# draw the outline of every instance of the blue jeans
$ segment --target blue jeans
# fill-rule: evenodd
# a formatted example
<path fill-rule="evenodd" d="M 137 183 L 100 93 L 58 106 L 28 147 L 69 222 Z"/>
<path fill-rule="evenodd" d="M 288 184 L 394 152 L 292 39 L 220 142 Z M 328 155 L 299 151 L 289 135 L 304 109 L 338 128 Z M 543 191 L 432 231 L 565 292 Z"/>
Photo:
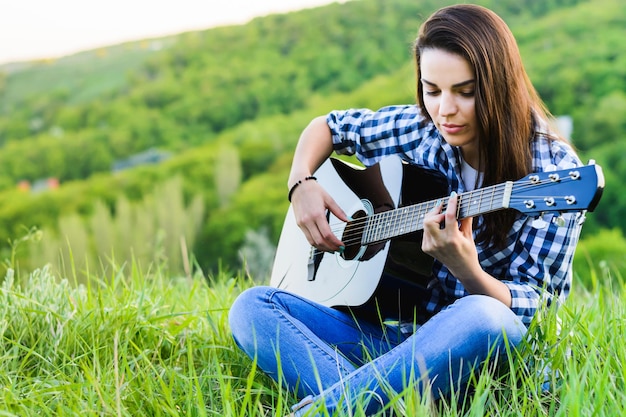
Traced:
<path fill-rule="evenodd" d="M 349 313 L 324 306 L 276 288 L 259 286 L 244 291 L 235 301 L 230 311 L 229 320 L 234 339 L 239 347 L 249 356 L 256 359 L 259 368 L 304 399 L 295 415 L 304 415 L 311 408 L 322 404 L 329 413 L 359 404 L 370 414 L 380 411 L 393 393 L 401 392 L 412 380 L 421 393 L 429 389 L 432 396 L 437 398 L 464 384 L 474 369 L 487 360 L 494 361 L 506 352 L 506 345 L 517 346 L 525 336 L 526 328 L 514 313 L 498 300 L 488 296 L 472 295 L 460 299 L 432 317 L 412 334 L 401 333 L 397 328 L 383 324 L 359 320 Z"/>

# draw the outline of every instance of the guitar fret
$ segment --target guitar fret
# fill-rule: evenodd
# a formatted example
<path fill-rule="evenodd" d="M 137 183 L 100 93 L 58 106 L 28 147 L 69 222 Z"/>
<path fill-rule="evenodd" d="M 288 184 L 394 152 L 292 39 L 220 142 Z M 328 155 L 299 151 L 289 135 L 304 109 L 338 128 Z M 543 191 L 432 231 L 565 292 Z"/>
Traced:
<path fill-rule="evenodd" d="M 365 230 L 362 244 L 366 244 L 373 241 L 373 236 L 375 229 L 374 224 L 375 220 L 375 216 L 369 216 L 367 221 L 367 225 Z"/>
<path fill-rule="evenodd" d="M 381 223 L 382 223 L 380 240 L 384 240 L 388 238 L 388 233 L 390 222 L 390 213 L 394 213 L 392 212 L 388 212 L 381 214 Z"/>
<path fill-rule="evenodd" d="M 463 195 L 459 195 L 457 202 L 457 218 L 463 218 L 470 215 L 469 210 L 471 202 L 471 193 L 470 193 Z"/>
<path fill-rule="evenodd" d="M 468 209 L 468 217 L 472 217 L 479 212 L 480 203 L 480 199 L 477 195 L 481 192 L 477 190 L 472 191 L 472 192 L 470 196 L 470 205 Z"/>
<path fill-rule="evenodd" d="M 480 213 L 482 208 L 481 209 L 481 205 L 483 201 L 484 193 L 484 189 L 482 189 L 480 190 L 480 194 L 479 203 L 477 209 L 477 213 Z"/>
<path fill-rule="evenodd" d="M 417 230 L 416 228 L 418 220 L 418 219 L 415 212 L 415 207 L 411 207 L 410 209 L 410 213 L 409 215 L 411 220 L 410 221 L 409 226 L 410 232 Z"/>
<path fill-rule="evenodd" d="M 400 233 L 403 234 L 409 233 L 411 232 L 412 224 L 414 219 L 413 212 L 413 208 L 411 207 L 404 207 L 402 210 L 402 222 L 400 225 Z"/>
<path fill-rule="evenodd" d="M 392 220 L 390 223 L 390 226 L 388 230 L 389 235 L 388 237 L 394 236 L 397 232 L 399 230 L 398 226 L 400 214 L 400 210 L 395 210 L 391 216 Z"/>
<path fill-rule="evenodd" d="M 404 234 L 410 232 L 410 225 L 412 221 L 411 215 L 411 211 L 410 207 L 404 207 L 403 210 L 402 223 L 400 231 Z"/>
<path fill-rule="evenodd" d="M 364 245 L 371 241 L 372 225 L 373 216 L 366 217 L 363 234 L 361 240 L 361 245 Z"/>
<path fill-rule="evenodd" d="M 469 192 L 467 196 L 467 201 L 464 212 L 460 213 L 460 218 L 471 217 L 480 212 L 480 198 L 476 200 L 476 196 L 480 191 L 474 190 Z"/>
<path fill-rule="evenodd" d="M 381 215 L 382 224 L 381 233 L 381 240 L 383 240 L 387 239 L 388 232 L 390 220 L 390 215 L 389 213 L 385 213 Z"/>
<path fill-rule="evenodd" d="M 419 206 L 414 206 L 412 215 L 413 213 L 414 224 L 411 229 L 413 231 L 419 230 L 420 214 L 420 206 L 418 205 Z"/>
<path fill-rule="evenodd" d="M 458 216 L 456 217 L 461 218 L 468 217 L 472 215 L 471 212 L 471 208 L 473 192 L 469 192 L 467 195 L 459 197 L 458 203 L 459 205 Z"/>
<path fill-rule="evenodd" d="M 426 204 L 422 204 L 418 205 L 417 216 L 417 226 L 415 230 L 419 230 L 423 229 L 423 222 L 425 213 L 428 211 L 428 203 L 424 203 Z"/>
<path fill-rule="evenodd" d="M 394 218 L 396 217 L 397 213 L 395 210 L 393 211 L 389 211 L 387 215 L 387 220 L 385 224 L 383 239 L 388 239 L 392 236 L 393 236 L 391 232 L 393 229 Z"/>
<path fill-rule="evenodd" d="M 400 235 L 403 234 L 404 226 L 406 221 L 406 217 L 405 215 L 406 209 L 402 208 L 398 210 L 398 214 L 396 217 L 396 230 L 395 228 L 396 233 Z"/>
<path fill-rule="evenodd" d="M 405 210 L 406 209 L 402 208 L 398 210 L 398 215 L 397 215 L 395 232 L 399 235 L 403 234 L 405 218 Z"/>
<path fill-rule="evenodd" d="M 388 223 L 388 219 L 389 215 L 385 213 L 381 213 L 383 214 L 380 214 L 378 232 L 379 230 L 378 240 L 384 240 L 386 235 L 386 230 Z"/>
<path fill-rule="evenodd" d="M 386 227 L 388 214 L 383 213 L 379 213 L 381 214 L 378 214 L 379 219 L 377 225 L 377 233 L 376 237 L 377 237 L 376 241 L 384 240 L 385 232 L 385 227 Z"/>
<path fill-rule="evenodd" d="M 373 232 L 372 241 L 376 241 L 380 240 L 380 224 L 381 222 L 380 215 L 374 215 L 374 220 L 373 225 L 374 227 Z"/>
<path fill-rule="evenodd" d="M 392 225 L 393 225 L 390 231 L 390 237 L 394 233 L 399 233 L 400 228 L 401 216 L 402 215 L 401 210 L 396 210 L 396 211 L 393 216 L 393 220 Z"/>

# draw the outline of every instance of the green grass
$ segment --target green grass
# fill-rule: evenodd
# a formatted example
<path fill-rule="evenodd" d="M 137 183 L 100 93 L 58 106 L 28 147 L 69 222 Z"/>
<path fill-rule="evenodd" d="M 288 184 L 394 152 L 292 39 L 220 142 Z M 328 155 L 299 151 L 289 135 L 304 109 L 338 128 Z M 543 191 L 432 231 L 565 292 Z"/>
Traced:
<path fill-rule="evenodd" d="M 84 285 L 64 279 L 45 267 L 26 277 L 17 276 L 10 270 L 0 290 L 0 416 L 61 415 L 106 416 L 279 416 L 287 414 L 295 399 L 254 368 L 254 364 L 235 347 L 228 328 L 227 311 L 237 294 L 253 282 L 224 273 L 209 280 L 201 276 L 173 278 L 158 268 L 147 270 L 132 264 L 125 267 L 111 267 Z M 510 362 L 511 371 L 498 378 L 484 374 L 475 382 L 476 392 L 465 404 L 449 402 L 432 405 L 409 388 L 395 397 L 391 405 L 399 415 L 414 416 L 426 415 L 434 409 L 440 416 L 624 416 L 626 400 L 625 377 L 626 349 L 624 341 L 626 293 L 621 277 L 612 277 L 609 270 L 600 270 L 595 289 L 589 291 L 578 286 L 560 313 L 562 329 L 558 335 L 555 315 L 550 312 L 530 332 L 532 343 Z M 547 363 L 553 370 L 553 390 L 542 393 L 540 371 Z"/>

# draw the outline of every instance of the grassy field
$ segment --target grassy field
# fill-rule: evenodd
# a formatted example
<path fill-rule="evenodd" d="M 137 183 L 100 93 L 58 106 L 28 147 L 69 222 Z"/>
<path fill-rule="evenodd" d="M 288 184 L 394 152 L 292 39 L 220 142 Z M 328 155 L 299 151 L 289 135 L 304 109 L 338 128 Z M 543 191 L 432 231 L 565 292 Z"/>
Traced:
<path fill-rule="evenodd" d="M 253 363 L 237 350 L 230 336 L 227 319 L 228 308 L 241 290 L 253 284 L 250 280 L 224 273 L 209 279 L 202 276 L 174 278 L 158 267 L 145 270 L 138 265 L 113 266 L 99 267 L 87 285 L 73 284 L 71 269 L 67 280 L 45 267 L 25 278 L 9 270 L 0 290 L 0 416 L 38 416 L 67 415 L 98 416 L 279 416 L 287 414 L 295 399 L 255 369 Z M 561 337 L 557 336 L 555 315 L 549 312 L 530 332 L 531 344 L 510 362 L 511 370 L 498 379 L 484 375 L 476 383 L 476 392 L 470 401 L 460 405 L 455 402 L 433 405 L 415 395 L 411 388 L 397 395 L 392 407 L 400 416 L 422 416 L 431 412 L 443 416 L 623 416 L 626 411 L 624 328 L 626 324 L 625 287 L 621 279 L 599 265 L 595 282 L 602 283 L 589 290 L 579 285 L 561 311 Z M 552 368 L 552 391 L 543 392 L 541 371 L 546 364 Z"/>

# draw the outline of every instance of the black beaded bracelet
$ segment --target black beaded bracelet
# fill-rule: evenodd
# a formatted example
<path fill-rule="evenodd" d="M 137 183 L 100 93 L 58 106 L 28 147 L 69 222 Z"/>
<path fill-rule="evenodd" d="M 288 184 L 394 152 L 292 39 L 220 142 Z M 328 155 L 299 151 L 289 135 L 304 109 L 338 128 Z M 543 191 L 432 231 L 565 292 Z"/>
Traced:
<path fill-rule="evenodd" d="M 307 176 L 302 180 L 298 180 L 291 188 L 288 193 L 288 201 L 291 202 L 292 195 L 294 191 L 303 181 L 312 180 L 316 180 L 318 179 L 314 176 Z"/>

